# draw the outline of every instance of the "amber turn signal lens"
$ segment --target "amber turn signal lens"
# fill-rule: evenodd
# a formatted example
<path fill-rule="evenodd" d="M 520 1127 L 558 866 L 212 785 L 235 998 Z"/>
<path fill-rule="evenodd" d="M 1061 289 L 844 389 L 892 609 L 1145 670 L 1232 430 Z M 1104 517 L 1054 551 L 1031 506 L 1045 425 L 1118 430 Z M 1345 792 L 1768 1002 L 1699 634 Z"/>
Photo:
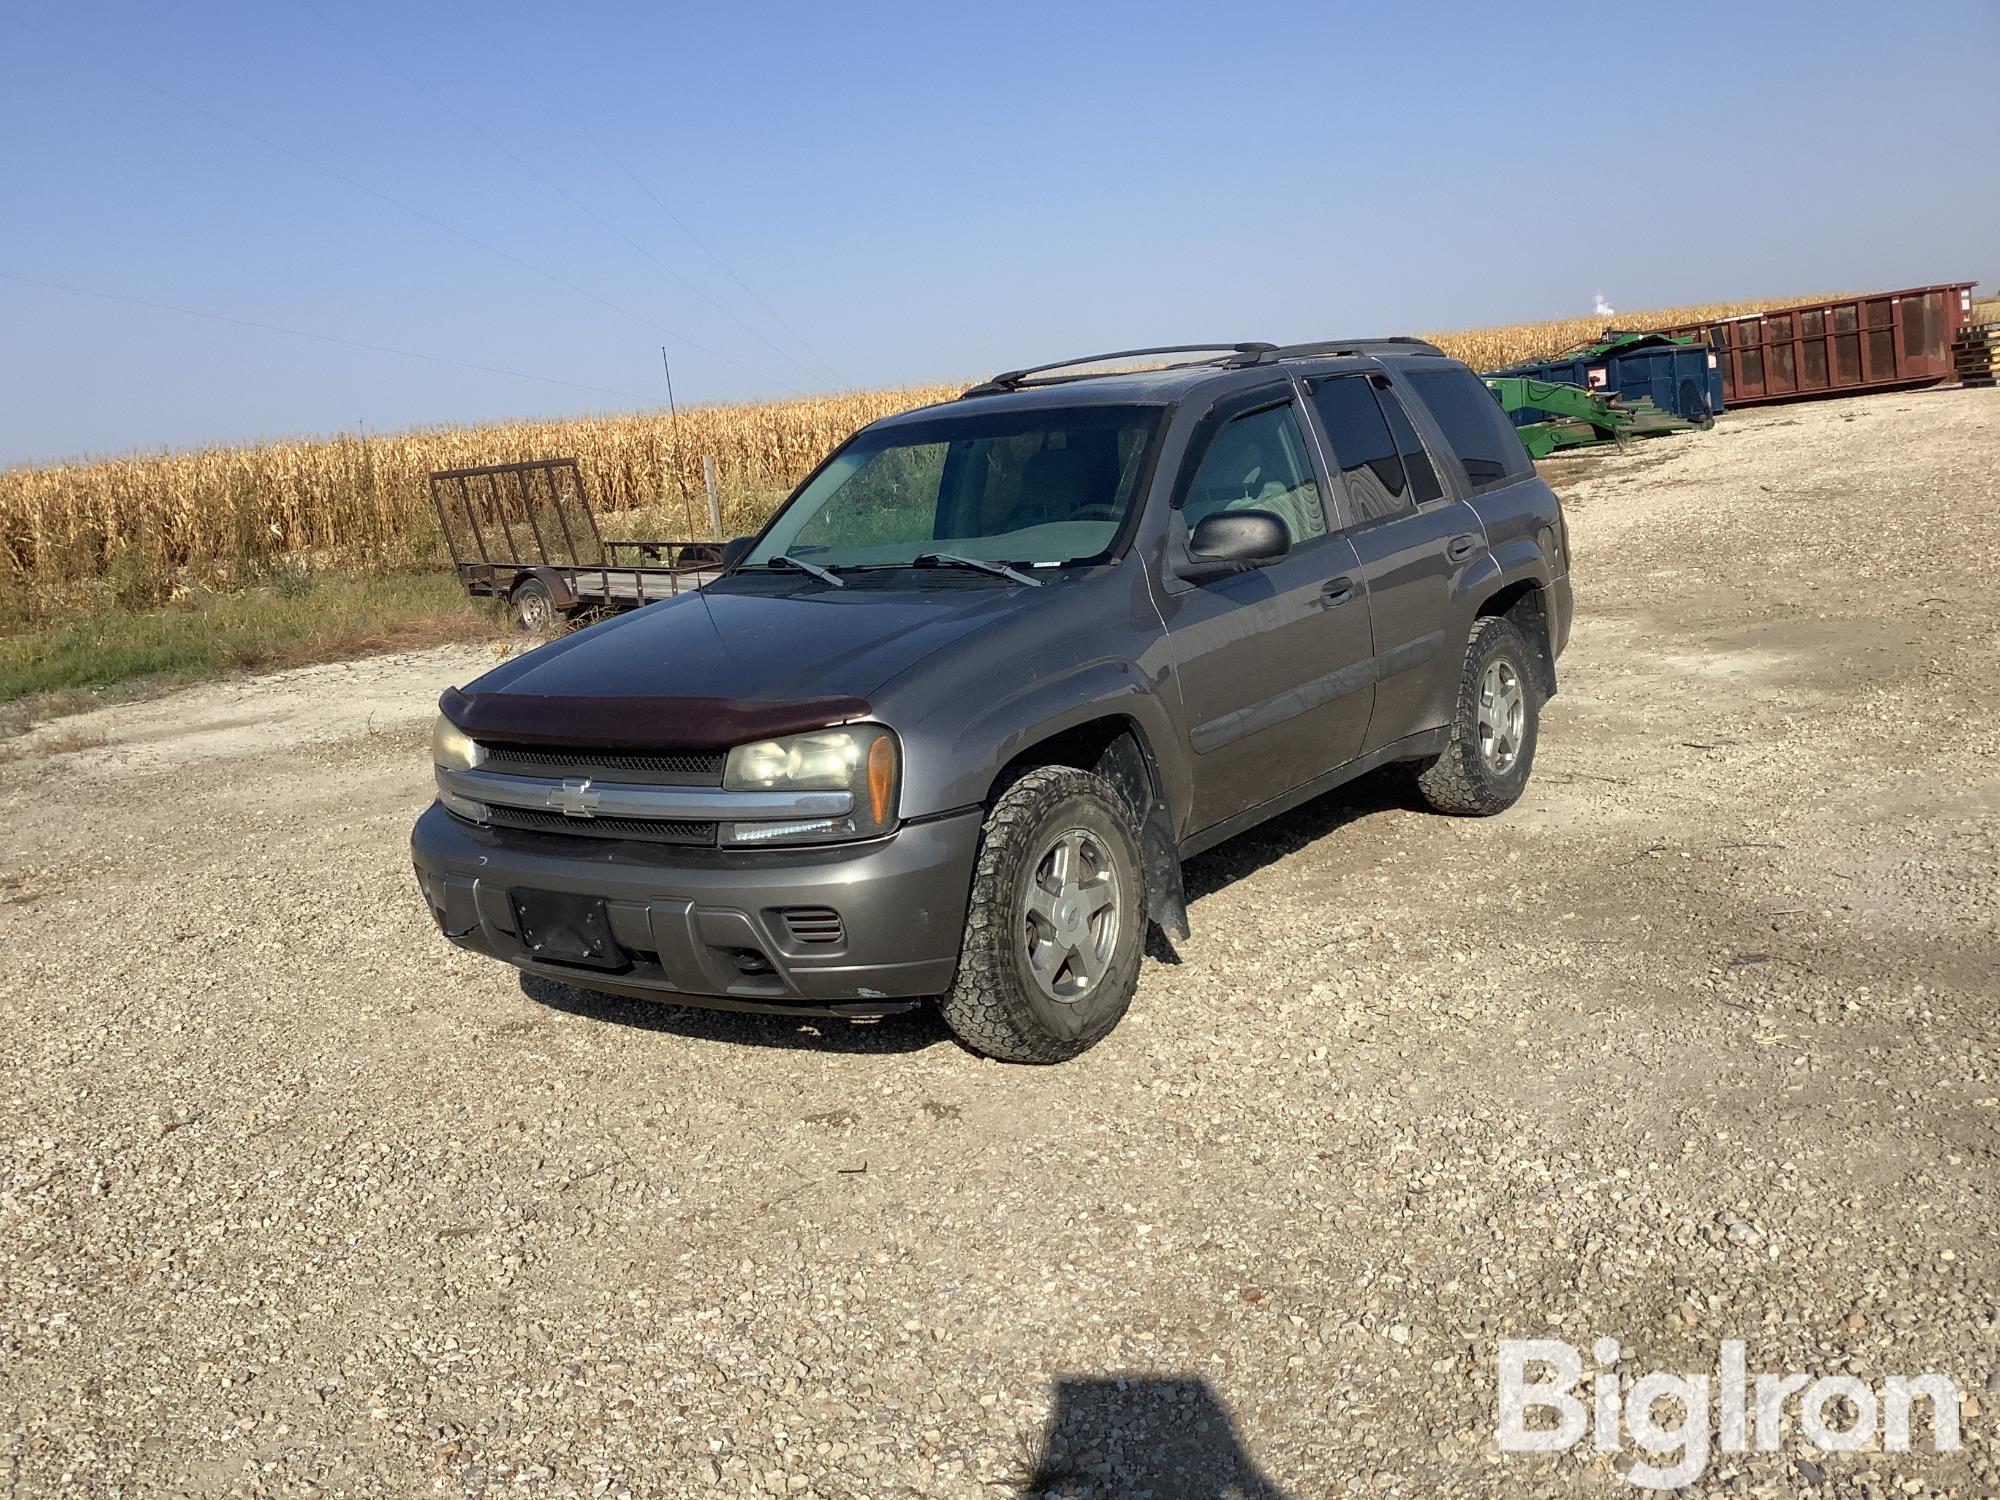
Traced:
<path fill-rule="evenodd" d="M 870 805 L 874 823 L 878 826 L 886 824 L 890 816 L 894 790 L 896 753 L 889 735 L 881 733 L 870 745 L 867 761 L 867 771 Z"/>

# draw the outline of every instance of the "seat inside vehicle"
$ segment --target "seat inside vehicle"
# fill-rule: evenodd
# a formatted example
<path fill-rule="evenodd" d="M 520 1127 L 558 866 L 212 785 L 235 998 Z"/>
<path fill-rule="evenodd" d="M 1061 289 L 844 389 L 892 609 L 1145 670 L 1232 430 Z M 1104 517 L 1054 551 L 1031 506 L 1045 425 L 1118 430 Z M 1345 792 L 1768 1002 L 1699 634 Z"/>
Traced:
<path fill-rule="evenodd" d="M 1276 515 L 1284 522 L 1294 544 L 1325 531 L 1317 488 L 1288 411 L 1279 408 L 1239 418 L 1225 426 L 1217 435 L 1194 480 L 1182 514 L 1190 531 L 1205 516 L 1224 510 L 1261 509 Z"/>
<path fill-rule="evenodd" d="M 1073 518 L 1078 512 L 1115 503 L 1119 473 L 1115 432 L 1106 431 L 1099 433 L 1069 432 L 1061 446 L 1045 446 L 1022 465 L 1016 523 L 1020 527 Z"/>

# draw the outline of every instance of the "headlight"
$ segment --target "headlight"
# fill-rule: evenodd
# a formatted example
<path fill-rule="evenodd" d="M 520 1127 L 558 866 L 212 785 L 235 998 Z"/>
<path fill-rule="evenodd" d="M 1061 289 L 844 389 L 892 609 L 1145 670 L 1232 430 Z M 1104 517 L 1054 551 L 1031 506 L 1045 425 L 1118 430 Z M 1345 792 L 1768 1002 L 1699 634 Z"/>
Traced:
<path fill-rule="evenodd" d="M 828 842 L 869 837 L 889 831 L 896 824 L 901 755 L 894 734 L 881 725 L 857 724 L 738 746 L 727 754 L 722 786 L 731 791 L 768 791 L 847 790 L 854 799 L 853 812 L 838 818 L 754 822 L 724 822 L 719 831 L 721 843 L 742 846 Z"/>
<path fill-rule="evenodd" d="M 485 805 L 456 795 L 446 788 L 444 772 L 473 769 L 485 759 L 485 750 L 441 713 L 434 725 L 432 737 L 432 755 L 440 802 L 450 811 L 471 821 L 485 823 L 489 815 Z"/>
<path fill-rule="evenodd" d="M 434 764 L 445 769 L 466 770 L 476 767 L 485 759 L 485 750 L 441 713 L 434 724 L 431 745 Z"/>

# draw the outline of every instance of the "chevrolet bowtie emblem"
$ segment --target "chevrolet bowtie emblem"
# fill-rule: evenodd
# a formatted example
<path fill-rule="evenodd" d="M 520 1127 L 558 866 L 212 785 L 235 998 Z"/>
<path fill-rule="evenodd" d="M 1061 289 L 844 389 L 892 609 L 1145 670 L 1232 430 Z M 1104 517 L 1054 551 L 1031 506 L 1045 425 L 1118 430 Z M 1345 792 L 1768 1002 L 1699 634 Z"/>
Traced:
<path fill-rule="evenodd" d="M 589 779 L 566 779 L 559 787 L 551 788 L 547 794 L 547 805 L 560 810 L 565 816 L 573 818 L 593 818 L 601 800 L 601 795 L 593 786 Z"/>

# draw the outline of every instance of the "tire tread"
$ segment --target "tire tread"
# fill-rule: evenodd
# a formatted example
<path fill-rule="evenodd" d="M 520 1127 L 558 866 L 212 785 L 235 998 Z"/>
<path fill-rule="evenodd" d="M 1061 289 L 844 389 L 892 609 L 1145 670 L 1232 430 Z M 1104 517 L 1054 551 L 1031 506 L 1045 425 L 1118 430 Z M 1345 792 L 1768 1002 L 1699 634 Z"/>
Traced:
<path fill-rule="evenodd" d="M 953 986 L 938 1002 L 949 1029 L 971 1049 L 1006 1062 L 1053 1064 L 1079 1055 L 1112 1029 L 1128 1008 L 1133 984 L 1125 981 L 1125 999 L 1076 1038 L 1056 1037 L 1036 1024 L 1032 1013 L 1016 992 L 1007 908 L 1018 860 L 1025 856 L 1029 833 L 1052 805 L 1076 795 L 1097 802 L 1125 828 L 1137 851 L 1128 804 L 1107 781 L 1071 766 L 1048 766 L 1026 771 L 997 798 L 985 822 L 975 868 L 960 959 Z M 1136 888 L 1125 920 L 1143 922 L 1146 905 L 1143 864 L 1136 856 L 1132 861 Z"/>
<path fill-rule="evenodd" d="M 1525 636 L 1513 622 L 1500 615 L 1476 618 L 1469 632 L 1462 665 L 1450 740 L 1444 751 L 1419 772 L 1417 779 L 1420 792 L 1434 811 L 1455 816 L 1489 816 L 1505 810 L 1518 800 L 1532 768 L 1540 703 L 1539 676 Z M 1491 658 L 1508 646 L 1527 696 L 1527 728 L 1518 767 L 1505 778 L 1497 778 L 1483 765 L 1478 746 L 1478 697 L 1483 677 Z"/>

